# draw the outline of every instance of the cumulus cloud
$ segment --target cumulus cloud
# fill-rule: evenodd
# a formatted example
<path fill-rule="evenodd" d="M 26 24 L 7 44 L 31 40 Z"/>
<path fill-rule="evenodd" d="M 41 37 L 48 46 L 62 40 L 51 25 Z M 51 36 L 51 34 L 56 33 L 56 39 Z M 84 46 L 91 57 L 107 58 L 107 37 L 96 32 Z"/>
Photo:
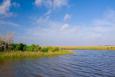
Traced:
<path fill-rule="evenodd" d="M 34 2 L 37 7 L 44 6 L 48 8 L 53 8 L 51 9 L 59 8 L 65 6 L 69 5 L 68 4 L 68 0 L 35 0 L 35 2 Z"/>
<path fill-rule="evenodd" d="M 62 31 L 65 30 L 69 28 L 69 24 L 64 24 L 61 28 L 60 30 Z"/>
<path fill-rule="evenodd" d="M 67 21 L 71 19 L 71 15 L 69 14 L 65 14 L 64 19 L 64 21 Z"/>
<path fill-rule="evenodd" d="M 53 0 L 53 6 L 54 8 L 58 7 L 67 6 L 68 5 L 68 1 L 66 0 Z"/>
<path fill-rule="evenodd" d="M 40 18 L 36 19 L 36 22 L 34 22 L 36 26 L 35 26 L 31 28 L 24 32 L 27 32 L 26 36 L 27 34 L 26 38 L 25 36 L 26 40 L 34 40 L 38 41 L 35 43 L 38 43 L 42 45 L 43 45 L 43 41 L 45 46 L 45 44 L 47 45 L 51 45 L 53 42 L 56 46 L 56 42 L 58 45 L 60 43 L 64 43 L 61 41 L 65 40 L 66 41 L 73 38 L 74 34 L 77 34 L 79 30 L 78 29 L 77 27 L 73 26 L 70 24 L 63 21 L 57 21 L 53 20 L 48 17 L 41 16 Z M 59 41 L 58 44 L 57 41 L 58 41 Z M 49 43 L 50 41 L 51 43 L 51 44 Z M 66 38 L 67 40 L 64 39 Z"/>
<path fill-rule="evenodd" d="M 37 6 L 41 6 L 42 5 L 42 1 L 44 0 L 35 0 L 35 5 Z"/>
<path fill-rule="evenodd" d="M 50 23 L 50 21 L 49 16 L 42 16 L 38 18 L 37 18 L 35 22 L 36 23 L 43 26 L 44 25 L 46 25 Z"/>
<path fill-rule="evenodd" d="M 11 6 L 11 0 L 3 0 L 3 2 L 0 6 L 0 14 L 5 15 L 9 15 L 9 11 Z"/>
<path fill-rule="evenodd" d="M 110 45 L 114 44 L 115 38 L 114 34 L 112 33 L 115 33 L 115 24 L 114 26 L 115 22 L 113 16 L 115 15 L 114 10 L 110 11 L 112 10 L 107 10 L 100 18 L 93 20 L 88 24 L 83 25 L 73 24 L 75 25 L 62 21 L 55 21 L 51 19 L 48 17 L 42 17 L 38 18 L 36 22 L 37 26 L 35 26 L 27 30 L 27 34 L 29 38 L 30 36 L 29 40 L 32 40 L 33 39 L 37 41 L 37 42 L 34 43 L 38 43 L 42 45 Z M 69 17 L 66 14 L 65 16 L 64 16 L 66 20 L 66 15 L 68 20 Z"/>
<path fill-rule="evenodd" d="M 35 40 L 37 41 L 34 43 L 38 43 L 42 45 L 58 45 L 64 42 L 65 41 L 66 43 L 67 39 L 69 42 L 73 37 L 72 36 L 76 33 L 77 35 L 77 28 L 76 31 L 74 27 L 65 26 L 63 26 L 67 24 L 57 23 L 53 24 L 55 23 L 51 23 L 49 27 L 47 28 L 42 28 L 38 26 L 34 27 L 30 29 L 28 29 L 26 36 L 27 34 L 26 38 L 28 39 L 25 39 L 30 41 L 31 40 Z"/>
<path fill-rule="evenodd" d="M 3 16 L 12 16 L 13 14 L 14 13 L 10 12 L 11 7 L 20 7 L 20 4 L 15 2 L 11 2 L 11 0 L 3 0 L 3 1 L 0 5 L 0 15 Z"/>
<path fill-rule="evenodd" d="M 104 16 L 100 18 L 93 21 L 92 24 L 93 26 L 94 24 L 95 31 L 97 28 L 97 31 L 101 31 L 102 32 L 103 31 L 108 32 L 113 31 L 113 30 L 115 27 L 115 10 L 110 10 L 112 9 L 105 11 L 104 15 L 102 15 Z"/>
<path fill-rule="evenodd" d="M 96 41 L 98 43 L 102 45 L 111 45 L 115 44 L 114 42 L 115 40 L 114 31 L 115 33 L 115 24 L 114 26 L 115 22 L 115 20 L 114 22 L 115 18 L 113 18 L 115 14 L 114 10 L 115 12 L 115 10 L 109 9 L 111 10 L 106 10 L 103 15 L 103 16 L 99 18 L 94 20 L 89 24 L 91 26 L 89 28 L 85 28 L 89 30 L 88 31 L 84 31 L 88 34 L 90 35 L 86 37 L 89 39 L 87 40 L 94 40 L 92 42 Z"/>

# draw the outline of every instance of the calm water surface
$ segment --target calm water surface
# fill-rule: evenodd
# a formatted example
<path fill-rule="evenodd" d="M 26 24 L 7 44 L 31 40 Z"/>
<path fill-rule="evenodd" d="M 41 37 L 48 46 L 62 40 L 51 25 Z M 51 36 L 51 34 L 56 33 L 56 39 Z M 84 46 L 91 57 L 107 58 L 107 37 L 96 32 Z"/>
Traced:
<path fill-rule="evenodd" d="M 13 61 L 15 60 L 4 61 L 0 61 L 0 77 L 115 77 L 115 51 L 108 51 L 90 50 L 79 50 L 75 51 L 75 54 L 66 55 L 57 57 L 49 58 L 33 59 L 27 60 L 21 60 Z"/>

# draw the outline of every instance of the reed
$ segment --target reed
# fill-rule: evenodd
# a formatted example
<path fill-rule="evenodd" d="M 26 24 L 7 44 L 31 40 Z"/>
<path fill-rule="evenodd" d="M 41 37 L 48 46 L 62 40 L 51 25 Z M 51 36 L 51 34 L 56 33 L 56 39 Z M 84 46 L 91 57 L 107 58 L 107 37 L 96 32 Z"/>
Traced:
<path fill-rule="evenodd" d="M 72 54 L 73 52 L 72 51 L 62 50 L 61 51 L 57 51 L 53 52 L 49 51 L 50 52 L 30 52 L 26 51 L 24 52 L 20 51 L 16 51 L 4 52 L 0 52 L 0 59 L 12 59 L 25 58 L 36 58 L 47 57 L 56 56 L 68 54 Z"/>
<path fill-rule="evenodd" d="M 115 50 L 115 46 L 59 46 L 59 48 L 61 48 L 65 50 Z"/>

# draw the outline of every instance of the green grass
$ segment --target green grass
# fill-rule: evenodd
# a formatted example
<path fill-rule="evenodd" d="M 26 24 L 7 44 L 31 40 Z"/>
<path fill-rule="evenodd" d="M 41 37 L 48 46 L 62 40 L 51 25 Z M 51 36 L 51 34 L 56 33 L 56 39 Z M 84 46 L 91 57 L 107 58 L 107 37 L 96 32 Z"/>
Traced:
<path fill-rule="evenodd" d="M 115 46 L 60 46 L 60 48 L 67 50 L 115 50 Z"/>
<path fill-rule="evenodd" d="M 21 59 L 30 58 L 35 58 L 48 57 L 56 56 L 68 54 L 72 54 L 73 52 L 72 51 L 62 50 L 61 51 L 49 52 L 32 52 L 24 51 L 26 52 L 16 51 L 4 52 L 0 52 L 0 59 L 20 59 L 23 58 Z"/>

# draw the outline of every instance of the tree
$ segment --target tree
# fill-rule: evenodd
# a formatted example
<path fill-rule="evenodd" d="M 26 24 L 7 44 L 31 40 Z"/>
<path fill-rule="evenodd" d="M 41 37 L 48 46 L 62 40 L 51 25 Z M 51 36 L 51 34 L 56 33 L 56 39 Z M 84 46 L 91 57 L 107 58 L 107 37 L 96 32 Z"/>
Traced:
<path fill-rule="evenodd" d="M 0 50 L 4 51 L 9 50 L 11 50 L 12 46 L 11 43 L 12 45 L 13 39 L 13 33 L 9 33 L 5 36 L 0 36 Z"/>
<path fill-rule="evenodd" d="M 36 51 L 36 52 L 41 50 L 41 47 L 38 45 L 33 44 L 26 47 L 28 48 L 25 50 L 30 51 Z"/>
<path fill-rule="evenodd" d="M 49 48 L 48 50 L 48 47 L 44 47 L 40 50 L 43 52 L 48 52 Z"/>
<path fill-rule="evenodd" d="M 12 44 L 12 50 L 17 51 L 25 51 L 26 49 L 26 45 L 22 43 L 18 43 L 20 44 Z"/>
<path fill-rule="evenodd" d="M 24 51 L 24 48 L 27 46 L 25 44 L 21 43 L 19 44 L 19 48 L 20 46 L 19 50 Z"/>

